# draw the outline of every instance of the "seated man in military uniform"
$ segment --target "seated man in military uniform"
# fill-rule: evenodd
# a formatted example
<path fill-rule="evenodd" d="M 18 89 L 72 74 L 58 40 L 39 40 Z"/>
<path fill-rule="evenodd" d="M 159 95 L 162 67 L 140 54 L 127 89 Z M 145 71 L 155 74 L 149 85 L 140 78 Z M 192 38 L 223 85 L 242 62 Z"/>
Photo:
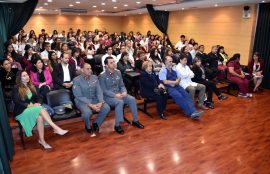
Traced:
<path fill-rule="evenodd" d="M 121 128 L 120 124 L 123 120 L 123 111 L 124 103 L 128 105 L 131 111 L 133 118 L 132 125 L 142 129 L 145 127 L 138 121 L 137 104 L 135 98 L 127 94 L 127 91 L 125 86 L 123 82 L 122 76 L 120 71 L 116 69 L 116 65 L 115 60 L 111 57 L 107 57 L 104 62 L 106 69 L 101 73 L 99 78 L 100 84 L 103 90 L 105 100 L 110 106 L 115 107 L 115 116 L 116 114 L 115 123 L 115 131 L 120 134 L 124 134 L 124 130 Z"/>
<path fill-rule="evenodd" d="M 93 133 L 97 133 L 99 132 L 99 128 L 102 123 L 107 115 L 109 113 L 110 109 L 109 105 L 105 103 L 103 97 L 103 93 L 99 83 L 98 77 L 94 75 L 92 75 L 92 72 L 90 63 L 84 63 L 81 68 L 82 74 L 73 79 L 73 93 L 75 97 L 75 101 L 76 105 L 82 113 L 82 117 L 85 123 L 85 128 L 87 132 L 93 135 Z M 92 116 L 94 112 L 98 112 L 98 114 L 93 124 L 93 129 L 91 128 L 91 124 L 89 118 L 90 117 Z"/>

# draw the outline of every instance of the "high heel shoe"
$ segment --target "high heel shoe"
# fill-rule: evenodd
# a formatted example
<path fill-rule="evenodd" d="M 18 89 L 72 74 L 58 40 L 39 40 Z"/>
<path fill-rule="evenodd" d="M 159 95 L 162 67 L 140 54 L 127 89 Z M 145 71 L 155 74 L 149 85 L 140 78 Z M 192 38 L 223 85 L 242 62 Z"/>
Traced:
<path fill-rule="evenodd" d="M 54 133 L 62 136 L 63 135 L 64 135 L 70 131 L 66 130 L 59 130 L 61 131 L 54 130 Z"/>
<path fill-rule="evenodd" d="M 46 143 L 42 143 L 39 139 L 38 143 L 42 146 L 43 146 L 44 149 L 52 149 L 52 145 L 51 147 L 50 145 Z"/>

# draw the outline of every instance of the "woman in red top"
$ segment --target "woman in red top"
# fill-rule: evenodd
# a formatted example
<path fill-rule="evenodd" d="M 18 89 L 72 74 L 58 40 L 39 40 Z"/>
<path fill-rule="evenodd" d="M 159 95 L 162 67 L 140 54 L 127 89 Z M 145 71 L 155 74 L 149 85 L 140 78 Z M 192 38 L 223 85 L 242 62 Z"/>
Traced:
<path fill-rule="evenodd" d="M 227 66 L 229 71 L 228 72 L 227 78 L 233 82 L 237 84 L 240 90 L 239 95 L 237 96 L 242 97 L 252 97 L 252 94 L 248 93 L 249 80 L 246 78 L 244 72 L 242 71 L 240 63 L 239 64 L 240 58 L 240 54 L 236 53 L 238 54 L 234 54 L 233 56 L 228 62 Z"/>
<path fill-rule="evenodd" d="M 259 87 L 262 82 L 263 78 L 263 73 L 264 65 L 259 52 L 255 52 L 253 55 L 253 56 L 252 60 L 248 63 L 248 69 L 250 74 L 252 75 L 254 83 L 255 86 L 253 90 L 254 92 L 258 90 Z"/>

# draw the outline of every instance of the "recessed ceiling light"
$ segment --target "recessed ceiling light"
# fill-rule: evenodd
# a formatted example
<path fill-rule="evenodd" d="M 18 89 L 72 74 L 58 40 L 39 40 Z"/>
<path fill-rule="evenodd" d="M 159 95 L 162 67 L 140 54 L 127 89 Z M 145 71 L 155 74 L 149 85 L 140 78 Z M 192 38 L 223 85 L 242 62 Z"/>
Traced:
<path fill-rule="evenodd" d="M 142 3 L 138 1 L 138 2 L 135 3 L 140 4 Z"/>
<path fill-rule="evenodd" d="M 101 5 L 106 5 L 106 3 L 101 3 Z"/>
<path fill-rule="evenodd" d="M 164 11 L 169 11 L 165 9 Z"/>
<path fill-rule="evenodd" d="M 41 14 L 39 13 L 38 13 L 39 15 Z"/>
<path fill-rule="evenodd" d="M 157 0 L 153 0 L 151 1 L 155 1 Z"/>
<path fill-rule="evenodd" d="M 44 7 L 41 7 L 43 6 L 39 7 L 41 9 Z"/>
<path fill-rule="evenodd" d="M 116 0 L 112 0 L 112 2 L 116 2 Z"/>
<path fill-rule="evenodd" d="M 263 4 L 265 1 L 262 1 Z"/>
<path fill-rule="evenodd" d="M 47 0 L 47 2 L 52 2 L 52 0 Z"/>
<path fill-rule="evenodd" d="M 116 7 L 112 7 L 115 9 L 119 8 L 115 6 Z"/>
<path fill-rule="evenodd" d="M 218 4 L 213 5 L 216 7 L 218 7 Z"/>
<path fill-rule="evenodd" d="M 185 8 L 182 8 L 183 11 Z"/>
<path fill-rule="evenodd" d="M 54 11 L 59 11 L 57 9 Z"/>
<path fill-rule="evenodd" d="M 98 6 L 94 5 L 91 7 L 95 8 Z"/>
<path fill-rule="evenodd" d="M 73 4 L 69 4 L 70 7 L 75 6 Z"/>
<path fill-rule="evenodd" d="M 129 5 L 125 4 L 123 5 L 126 7 Z"/>
<path fill-rule="evenodd" d="M 140 15 L 143 13 L 138 13 Z"/>
<path fill-rule="evenodd" d="M 101 10 L 103 12 L 106 10 Z"/>
<path fill-rule="evenodd" d="M 80 1 L 76 1 L 77 4 L 80 4 Z"/>
<path fill-rule="evenodd" d="M 48 4 L 49 3 L 45 3 L 43 4 L 47 6 Z"/>

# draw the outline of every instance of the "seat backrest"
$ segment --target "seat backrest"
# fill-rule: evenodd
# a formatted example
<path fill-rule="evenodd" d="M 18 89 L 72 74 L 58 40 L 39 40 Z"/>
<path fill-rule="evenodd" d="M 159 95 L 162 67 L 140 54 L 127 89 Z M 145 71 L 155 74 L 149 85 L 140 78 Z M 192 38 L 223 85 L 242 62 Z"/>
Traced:
<path fill-rule="evenodd" d="M 103 54 L 96 54 L 95 56 L 94 54 L 95 64 L 96 65 L 102 65 L 101 59 L 102 61 Z"/>
<path fill-rule="evenodd" d="M 47 95 L 47 101 L 49 106 L 53 107 L 62 105 L 68 103 L 72 103 L 71 96 L 71 92 L 69 90 L 65 89 L 62 89 L 58 90 L 50 91 Z"/>

